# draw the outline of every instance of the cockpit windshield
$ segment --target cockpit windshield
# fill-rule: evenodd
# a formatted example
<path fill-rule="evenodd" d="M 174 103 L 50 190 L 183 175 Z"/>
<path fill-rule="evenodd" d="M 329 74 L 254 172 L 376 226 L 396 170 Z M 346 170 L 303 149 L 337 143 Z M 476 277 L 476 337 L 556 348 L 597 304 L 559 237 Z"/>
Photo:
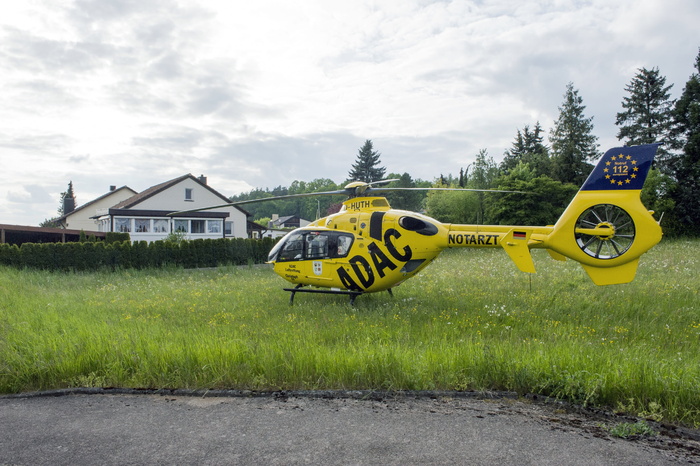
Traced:
<path fill-rule="evenodd" d="M 354 238 L 352 234 L 332 231 L 321 231 L 295 230 L 283 238 L 270 252 L 268 258 L 268 262 L 283 261 L 308 260 L 315 260 L 329 258 L 341 258 L 347 256 L 353 242 Z"/>

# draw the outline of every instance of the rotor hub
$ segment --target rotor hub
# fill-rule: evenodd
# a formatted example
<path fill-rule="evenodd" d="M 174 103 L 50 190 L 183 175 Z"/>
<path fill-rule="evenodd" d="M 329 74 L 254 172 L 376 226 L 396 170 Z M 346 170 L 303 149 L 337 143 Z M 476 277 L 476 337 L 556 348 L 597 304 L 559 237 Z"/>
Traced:
<path fill-rule="evenodd" d="M 602 229 L 609 230 L 609 234 L 597 234 L 598 238 L 604 241 L 612 240 L 615 236 L 615 226 L 609 222 L 600 222 L 596 227 L 599 231 Z"/>

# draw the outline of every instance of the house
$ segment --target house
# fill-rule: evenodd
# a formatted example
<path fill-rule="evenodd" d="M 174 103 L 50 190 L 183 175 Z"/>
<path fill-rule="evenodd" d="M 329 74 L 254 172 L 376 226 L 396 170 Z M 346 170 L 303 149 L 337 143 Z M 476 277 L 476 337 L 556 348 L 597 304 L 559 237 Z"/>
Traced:
<path fill-rule="evenodd" d="M 269 227 L 273 229 L 281 229 L 288 228 L 293 229 L 309 225 L 311 222 L 307 220 L 302 219 L 298 216 L 289 216 L 279 217 L 279 215 L 273 214 L 270 222 L 269 223 Z"/>
<path fill-rule="evenodd" d="M 311 222 L 307 220 L 303 219 L 298 216 L 285 216 L 281 217 L 277 214 L 272 214 L 272 218 L 268 223 L 268 228 L 265 230 L 259 233 L 260 237 L 265 238 L 281 238 L 290 232 L 290 230 L 309 225 Z"/>
<path fill-rule="evenodd" d="M 94 218 L 96 211 L 108 208 L 125 200 L 137 194 L 136 191 L 126 186 L 119 187 L 111 186 L 109 192 L 99 197 L 76 208 L 73 205 L 66 202 L 69 199 L 64 199 L 64 215 L 56 219 L 62 228 L 68 229 L 89 231 L 97 231 L 97 225 Z"/>
<path fill-rule="evenodd" d="M 61 219 L 66 227 L 76 228 L 79 222 L 84 222 L 88 228 L 81 226 L 85 231 L 114 232 L 129 232 L 132 241 L 153 241 L 166 238 L 170 233 L 180 233 L 187 239 L 210 239 L 233 237 L 244 238 L 248 237 L 248 212 L 238 207 L 222 205 L 228 203 L 229 199 L 209 186 L 205 176 L 196 177 L 188 174 L 151 187 L 140 193 L 124 191 L 119 195 L 109 194 L 84 205 L 65 215 Z M 194 210 L 217 205 L 222 206 L 214 209 L 170 215 L 175 212 Z M 85 217 L 89 218 L 92 223 L 88 226 Z"/>

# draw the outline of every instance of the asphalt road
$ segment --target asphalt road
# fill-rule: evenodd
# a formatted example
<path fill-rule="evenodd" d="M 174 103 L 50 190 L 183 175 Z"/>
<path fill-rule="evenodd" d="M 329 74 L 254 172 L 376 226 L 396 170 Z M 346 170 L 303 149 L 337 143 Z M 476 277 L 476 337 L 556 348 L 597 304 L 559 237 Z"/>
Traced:
<path fill-rule="evenodd" d="M 442 395 L 436 396 L 363 396 L 332 398 L 324 396 L 289 396 L 283 393 L 267 396 L 182 396 L 170 394 L 130 395 L 104 391 L 97 394 L 66 394 L 59 396 L 0 397 L 0 465 L 139 465 L 176 464 L 180 465 L 277 464 L 358 464 L 581 465 L 658 465 L 700 463 L 700 434 L 694 430 L 665 428 L 655 437 L 626 440 L 612 437 L 602 425 L 625 421 L 607 416 L 576 412 L 559 404 L 504 398 L 485 398 Z"/>

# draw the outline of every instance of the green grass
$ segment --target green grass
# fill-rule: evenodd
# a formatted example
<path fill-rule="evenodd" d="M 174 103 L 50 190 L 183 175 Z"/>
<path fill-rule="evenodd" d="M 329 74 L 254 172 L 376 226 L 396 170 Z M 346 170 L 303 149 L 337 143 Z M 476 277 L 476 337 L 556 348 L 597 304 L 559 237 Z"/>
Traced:
<path fill-rule="evenodd" d="M 251 267 L 192 270 L 179 269 L 65 274 L 0 268 L 0 392 L 8 393 L 79 386 L 159 388 L 257 389 L 500 390 L 547 395 L 590 406 L 605 406 L 635 415 L 653 412 L 655 418 L 700 426 L 700 241 L 665 241 L 642 257 L 636 280 L 629 285 L 595 287 L 577 263 L 552 261 L 544 251 L 533 251 L 538 272 L 533 276 L 519 272 L 502 250 L 448 250 L 418 276 L 396 288 L 393 299 L 386 293 L 358 297 L 354 309 L 346 297 L 299 294 L 291 308 L 282 287 L 288 284 L 267 268 Z"/>
<path fill-rule="evenodd" d="M 610 432 L 613 436 L 626 439 L 632 437 L 652 437 L 658 434 L 648 423 L 643 420 L 634 423 L 621 423 L 614 426 L 609 429 Z"/>

